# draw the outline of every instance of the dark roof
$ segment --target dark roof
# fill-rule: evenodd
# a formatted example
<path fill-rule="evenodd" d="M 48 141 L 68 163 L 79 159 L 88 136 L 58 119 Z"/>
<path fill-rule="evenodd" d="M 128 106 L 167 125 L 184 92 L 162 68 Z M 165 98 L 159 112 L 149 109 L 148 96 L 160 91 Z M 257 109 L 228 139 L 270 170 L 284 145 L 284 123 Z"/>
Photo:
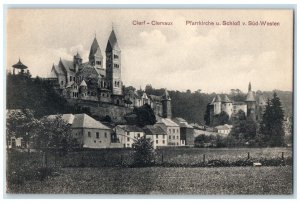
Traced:
<path fill-rule="evenodd" d="M 119 48 L 116 36 L 114 30 L 112 30 L 111 34 L 110 34 L 106 48 L 106 52 L 110 52 L 112 50 L 116 50 L 120 51 L 120 48 Z"/>
<path fill-rule="evenodd" d="M 251 102 L 249 101 L 253 102 L 254 101 L 255 102 L 256 101 L 254 96 L 253 91 L 249 91 L 248 93 L 245 101 Z"/>
<path fill-rule="evenodd" d="M 149 99 L 150 97 L 152 101 L 159 101 L 160 102 L 162 98 L 161 96 L 153 95 L 149 95 Z"/>
<path fill-rule="evenodd" d="M 144 132 L 141 128 L 135 125 L 120 125 L 116 126 L 119 127 L 128 132 Z"/>
<path fill-rule="evenodd" d="M 23 69 L 27 69 L 28 67 L 21 62 L 19 58 L 19 61 L 11 67 L 14 67 L 12 68 Z"/>
<path fill-rule="evenodd" d="M 92 58 L 93 58 L 96 53 L 101 56 L 102 56 L 100 47 L 97 41 L 96 37 L 95 37 L 91 46 L 89 55 L 89 59 Z"/>
<path fill-rule="evenodd" d="M 143 128 L 143 129 L 146 135 L 153 135 L 160 134 L 158 135 L 167 134 L 160 126 L 159 126 L 148 125 Z"/>
<path fill-rule="evenodd" d="M 66 59 L 61 59 L 60 61 L 63 66 L 67 72 L 69 72 L 74 68 L 74 64 L 73 61 L 65 60 Z"/>
<path fill-rule="evenodd" d="M 227 103 L 231 103 L 231 100 L 227 97 L 229 96 L 225 95 L 223 101 L 223 102 Z"/>
<path fill-rule="evenodd" d="M 72 128 L 87 128 L 100 129 L 109 130 L 110 128 L 104 125 L 100 122 L 94 119 L 86 114 L 76 114 L 75 113 L 74 118 L 72 125 Z"/>

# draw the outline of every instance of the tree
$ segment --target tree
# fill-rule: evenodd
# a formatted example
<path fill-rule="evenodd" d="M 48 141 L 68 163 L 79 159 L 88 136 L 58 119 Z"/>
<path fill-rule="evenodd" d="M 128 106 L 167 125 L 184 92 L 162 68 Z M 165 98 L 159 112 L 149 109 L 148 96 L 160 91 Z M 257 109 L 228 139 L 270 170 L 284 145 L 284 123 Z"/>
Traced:
<path fill-rule="evenodd" d="M 34 117 L 34 113 L 32 110 L 26 109 L 23 109 L 19 110 L 9 110 L 7 114 L 7 124 L 6 122 L 7 128 L 6 138 L 8 142 L 12 137 L 16 137 L 17 138 L 22 137 L 26 144 L 26 146 L 29 150 L 29 144 L 31 139 L 35 134 L 39 126 L 39 120 Z"/>
<path fill-rule="evenodd" d="M 272 99 L 267 101 L 267 105 L 265 111 L 263 115 L 262 121 L 260 125 L 260 132 L 263 136 L 262 141 L 263 139 L 263 142 L 269 145 L 274 147 L 277 146 L 283 146 L 284 144 L 284 132 L 283 125 L 284 117 L 284 113 L 282 109 L 281 102 L 279 98 L 276 93 L 275 91 Z"/>
<path fill-rule="evenodd" d="M 142 107 L 134 108 L 134 111 L 133 111 L 137 116 L 137 125 L 141 126 L 142 127 L 146 125 L 152 125 L 156 123 L 156 118 L 155 114 L 153 110 L 150 106 L 150 105 L 146 103 Z"/>
<path fill-rule="evenodd" d="M 133 143 L 134 155 L 133 153 L 134 162 L 133 166 L 141 167 L 145 167 L 154 165 L 155 163 L 155 151 L 153 147 L 153 145 L 150 140 L 150 139 L 143 137 L 142 138 L 137 140 Z"/>
<path fill-rule="evenodd" d="M 218 115 L 218 124 L 220 125 L 229 124 L 229 116 L 227 112 L 223 111 Z"/>
<path fill-rule="evenodd" d="M 208 103 L 206 107 L 206 110 L 204 116 L 204 120 L 206 125 L 210 125 L 211 124 L 210 117 L 210 112 L 211 106 L 210 108 L 210 103 Z"/>

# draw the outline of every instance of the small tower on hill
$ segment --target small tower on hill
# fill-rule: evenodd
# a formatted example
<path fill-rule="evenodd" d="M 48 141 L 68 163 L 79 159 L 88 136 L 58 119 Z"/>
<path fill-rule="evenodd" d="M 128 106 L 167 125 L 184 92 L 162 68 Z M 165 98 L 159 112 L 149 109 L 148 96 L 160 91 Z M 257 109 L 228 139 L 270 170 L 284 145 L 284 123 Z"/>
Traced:
<path fill-rule="evenodd" d="M 171 102 L 171 99 L 167 90 L 166 88 L 165 91 L 162 97 L 162 117 L 165 118 L 172 118 Z"/>
<path fill-rule="evenodd" d="M 254 94 L 252 90 L 251 89 L 251 83 L 249 83 L 248 87 L 248 91 L 247 96 L 245 101 L 247 105 L 247 116 L 251 118 L 251 119 L 255 121 L 256 119 L 256 102 Z"/>

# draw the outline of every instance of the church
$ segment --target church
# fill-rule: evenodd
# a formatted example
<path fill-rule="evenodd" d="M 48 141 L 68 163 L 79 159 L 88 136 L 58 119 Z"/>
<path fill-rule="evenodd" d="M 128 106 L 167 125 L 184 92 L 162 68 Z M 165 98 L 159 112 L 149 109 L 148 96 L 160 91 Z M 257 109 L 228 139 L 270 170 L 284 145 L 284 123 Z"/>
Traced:
<path fill-rule="evenodd" d="M 88 60 L 87 62 L 83 62 L 82 58 L 78 52 L 73 56 L 73 60 L 60 59 L 57 65 L 53 64 L 50 75 L 49 80 L 55 80 L 59 87 L 59 91 L 66 99 L 89 103 L 105 104 L 109 104 L 117 106 L 130 108 L 139 107 L 147 103 L 152 107 L 156 115 L 163 117 L 170 117 L 171 111 L 171 100 L 166 89 L 162 96 L 148 95 L 142 91 L 137 91 L 133 90 L 124 92 L 121 74 L 122 70 L 121 61 L 121 51 L 114 29 L 112 29 L 107 44 L 105 51 L 105 59 L 104 57 L 96 37 L 93 40 L 90 50 Z M 106 60 L 105 67 L 103 61 Z"/>

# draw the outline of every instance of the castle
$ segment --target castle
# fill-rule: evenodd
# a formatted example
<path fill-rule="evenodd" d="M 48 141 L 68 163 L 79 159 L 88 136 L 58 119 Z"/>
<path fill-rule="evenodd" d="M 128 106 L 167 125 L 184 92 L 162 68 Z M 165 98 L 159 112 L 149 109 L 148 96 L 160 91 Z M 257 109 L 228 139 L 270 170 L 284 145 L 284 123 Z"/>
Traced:
<path fill-rule="evenodd" d="M 103 103 L 117 106 L 130 108 L 139 107 L 147 103 L 150 105 L 156 114 L 162 117 L 169 118 L 171 117 L 171 99 L 166 89 L 165 92 L 162 96 L 148 95 L 145 92 L 132 90 L 130 91 L 124 92 L 121 74 L 122 70 L 121 61 L 121 50 L 118 44 L 117 38 L 114 30 L 112 28 L 105 51 L 105 60 L 104 58 L 97 40 L 95 36 L 90 49 L 89 58 L 88 62 L 83 62 L 79 52 L 74 56 L 72 61 L 63 59 L 60 59 L 57 65 L 53 64 L 49 79 L 57 81 L 59 84 L 59 88 L 62 95 L 69 100 L 93 103 Z M 103 64 L 106 59 L 105 68 Z"/>
<path fill-rule="evenodd" d="M 245 101 L 241 102 L 237 102 L 233 101 L 230 100 L 226 94 L 222 99 L 221 99 L 220 95 L 216 95 L 213 99 L 211 103 L 209 104 L 210 120 L 210 125 L 214 125 L 216 116 L 220 115 L 221 112 L 225 112 L 229 115 L 229 119 L 235 118 L 240 111 L 244 112 L 246 117 L 250 118 L 255 121 L 260 121 L 261 119 L 266 106 L 266 102 L 262 94 L 256 95 L 254 94 L 256 93 L 251 90 L 251 83 L 249 83 L 248 88 L 248 93 L 247 93 Z"/>

